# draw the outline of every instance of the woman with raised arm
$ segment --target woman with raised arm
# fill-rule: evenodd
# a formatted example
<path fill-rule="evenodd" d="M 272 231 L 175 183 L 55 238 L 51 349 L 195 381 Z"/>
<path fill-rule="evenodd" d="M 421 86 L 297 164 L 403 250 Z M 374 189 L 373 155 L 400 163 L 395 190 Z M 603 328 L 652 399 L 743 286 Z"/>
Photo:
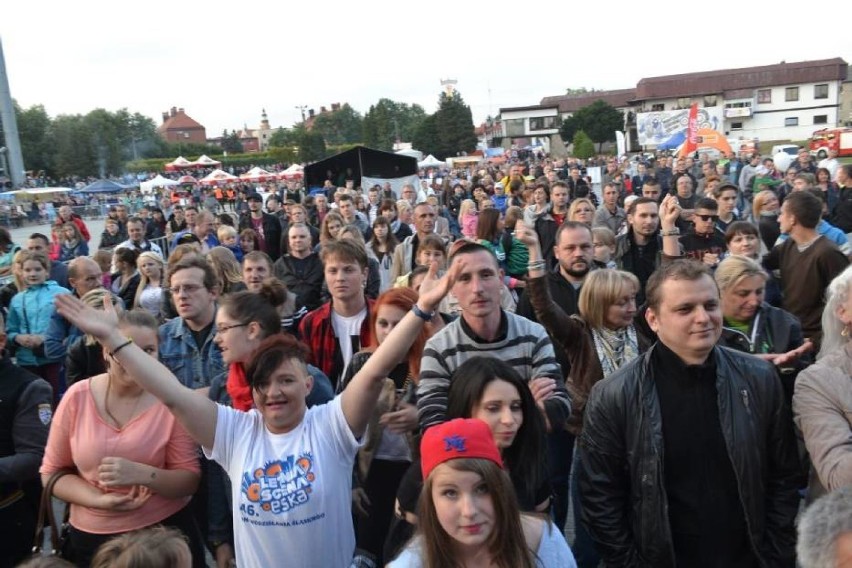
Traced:
<path fill-rule="evenodd" d="M 431 268 L 416 305 L 399 323 L 342 393 L 328 404 L 307 409 L 305 401 L 313 383 L 306 369 L 306 347 L 291 337 L 277 334 L 262 341 L 246 371 L 246 379 L 251 388 L 255 408 L 245 413 L 217 404 L 182 385 L 166 367 L 151 359 L 120 332 L 110 306 L 106 314 L 90 309 L 68 294 L 56 299 L 57 311 L 82 330 L 93 335 L 141 387 L 161 400 L 204 449 L 207 456 L 219 462 L 231 477 L 237 562 L 246 566 L 276 566 L 283 562 L 292 567 L 349 567 L 356 546 L 351 516 L 351 473 L 356 453 L 386 376 L 403 357 L 452 284 L 465 263 L 458 262 L 438 281 L 436 265 Z"/>

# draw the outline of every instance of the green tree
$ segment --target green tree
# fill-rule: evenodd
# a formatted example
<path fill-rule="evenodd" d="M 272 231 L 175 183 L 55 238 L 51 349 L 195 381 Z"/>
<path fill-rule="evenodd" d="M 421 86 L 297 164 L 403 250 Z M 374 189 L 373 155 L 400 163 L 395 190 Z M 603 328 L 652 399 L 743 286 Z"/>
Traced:
<path fill-rule="evenodd" d="M 55 175 L 54 167 L 55 153 L 55 143 L 52 122 L 43 105 L 35 105 L 23 111 L 15 102 L 16 117 L 25 169 L 35 172 L 44 171 L 50 176 Z"/>
<path fill-rule="evenodd" d="M 580 87 L 578 88 L 566 88 L 566 96 L 579 96 L 591 93 L 586 87 Z"/>
<path fill-rule="evenodd" d="M 572 140 L 579 129 L 584 131 L 592 141 L 598 144 L 598 151 L 602 143 L 615 140 L 615 132 L 624 128 L 624 117 L 622 113 L 601 99 L 581 108 L 570 117 L 564 119 L 560 131 L 563 140 Z"/>
<path fill-rule="evenodd" d="M 362 142 L 364 118 L 347 103 L 337 110 L 321 114 L 313 120 L 312 131 L 319 133 L 327 144 L 334 145 Z"/>
<path fill-rule="evenodd" d="M 98 171 L 98 164 L 95 149 L 90 139 L 88 127 L 84 121 L 84 116 L 79 115 L 58 115 L 53 122 L 53 127 L 55 142 L 55 170 L 57 176 L 86 176 L 94 174 Z"/>
<path fill-rule="evenodd" d="M 298 145 L 298 136 L 295 128 L 293 129 L 287 129 L 280 127 L 270 135 L 269 144 L 270 147 L 286 148 L 291 148 Z"/>
<path fill-rule="evenodd" d="M 440 152 L 440 145 L 436 117 L 433 113 L 422 120 L 412 140 L 413 146 L 426 154 L 432 154 L 437 156 Z"/>
<path fill-rule="evenodd" d="M 595 147 L 593 142 L 589 136 L 582 130 L 578 130 L 573 139 L 573 155 L 581 159 L 588 159 L 595 155 Z"/>
<path fill-rule="evenodd" d="M 466 105 L 460 93 L 456 91 L 451 97 L 442 91 L 439 100 L 439 107 L 435 114 L 435 126 L 437 130 L 438 144 L 437 152 L 430 152 L 440 159 L 455 156 L 462 152 L 470 152 L 475 150 L 477 141 L 470 107 Z"/>
<path fill-rule="evenodd" d="M 228 135 L 227 130 L 223 130 L 223 133 L 221 145 L 224 151 L 230 153 L 243 153 L 243 146 L 236 131 L 232 130 Z"/>
<path fill-rule="evenodd" d="M 324 138 L 319 133 L 300 128 L 298 135 L 298 157 L 300 162 L 307 163 L 317 161 L 326 157 L 326 146 Z"/>
<path fill-rule="evenodd" d="M 421 106 L 416 104 L 410 105 L 385 98 L 382 98 L 368 110 L 363 119 L 363 134 L 362 139 L 365 145 L 381 150 L 390 151 L 397 140 L 404 141 L 414 141 L 416 131 L 427 115 Z"/>

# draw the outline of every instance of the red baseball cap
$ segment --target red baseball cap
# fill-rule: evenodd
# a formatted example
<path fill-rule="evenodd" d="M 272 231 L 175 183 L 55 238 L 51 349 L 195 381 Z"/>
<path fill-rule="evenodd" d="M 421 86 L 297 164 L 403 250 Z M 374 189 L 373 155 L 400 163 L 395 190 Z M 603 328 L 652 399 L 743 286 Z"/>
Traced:
<path fill-rule="evenodd" d="M 449 460 L 464 458 L 477 458 L 490 460 L 502 468 L 503 463 L 490 429 L 486 423 L 478 419 L 463 419 L 459 418 L 429 428 L 422 437 L 421 444 L 421 466 L 424 481 L 435 467 Z"/>

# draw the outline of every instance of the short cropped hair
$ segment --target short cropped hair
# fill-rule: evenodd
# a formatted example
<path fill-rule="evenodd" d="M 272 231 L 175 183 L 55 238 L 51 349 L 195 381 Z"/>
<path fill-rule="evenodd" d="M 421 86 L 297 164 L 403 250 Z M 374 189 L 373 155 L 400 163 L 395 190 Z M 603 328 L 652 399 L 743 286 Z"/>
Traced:
<path fill-rule="evenodd" d="M 202 255 L 187 255 L 171 267 L 169 271 L 169 286 L 171 286 L 171 278 L 180 271 L 186 269 L 197 268 L 203 271 L 203 285 L 208 291 L 213 292 L 218 291 L 218 278 L 213 268 Z"/>
<path fill-rule="evenodd" d="M 822 213 L 822 203 L 817 197 L 806 191 L 797 191 L 789 194 L 785 199 L 784 203 L 788 213 L 792 215 L 800 225 L 808 229 L 815 229 L 820 221 Z"/>
<path fill-rule="evenodd" d="M 704 263 L 689 259 L 679 259 L 663 265 L 652 273 L 646 284 L 646 300 L 648 308 L 656 311 L 660 306 L 662 299 L 662 285 L 669 280 L 699 281 L 703 276 L 708 276 L 715 283 L 711 269 Z"/>

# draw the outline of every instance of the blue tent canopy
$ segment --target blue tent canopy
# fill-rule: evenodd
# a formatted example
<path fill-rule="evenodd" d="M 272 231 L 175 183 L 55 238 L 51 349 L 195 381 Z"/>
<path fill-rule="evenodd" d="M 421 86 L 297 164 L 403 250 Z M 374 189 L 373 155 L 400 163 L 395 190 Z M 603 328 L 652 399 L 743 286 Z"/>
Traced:
<path fill-rule="evenodd" d="M 79 193 L 116 193 L 126 191 L 131 188 L 129 187 L 118 183 L 111 180 L 101 179 L 79 190 Z"/>

